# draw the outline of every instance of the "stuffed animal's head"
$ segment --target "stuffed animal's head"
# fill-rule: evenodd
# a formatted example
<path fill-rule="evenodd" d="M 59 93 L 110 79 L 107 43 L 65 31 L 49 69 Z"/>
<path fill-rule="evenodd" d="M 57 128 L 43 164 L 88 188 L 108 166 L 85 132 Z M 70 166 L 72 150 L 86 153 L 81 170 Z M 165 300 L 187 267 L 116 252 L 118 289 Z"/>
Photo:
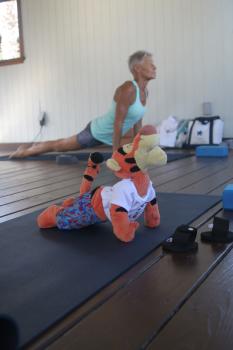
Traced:
<path fill-rule="evenodd" d="M 132 143 L 124 145 L 117 150 L 113 153 L 112 158 L 108 159 L 106 164 L 113 172 L 114 170 L 115 175 L 121 178 L 131 178 L 140 171 L 145 173 L 150 166 L 161 165 L 166 164 L 167 160 L 167 156 L 165 152 L 159 147 L 159 136 L 156 131 L 154 127 L 150 125 L 145 125 L 139 132 L 135 137 Z"/>

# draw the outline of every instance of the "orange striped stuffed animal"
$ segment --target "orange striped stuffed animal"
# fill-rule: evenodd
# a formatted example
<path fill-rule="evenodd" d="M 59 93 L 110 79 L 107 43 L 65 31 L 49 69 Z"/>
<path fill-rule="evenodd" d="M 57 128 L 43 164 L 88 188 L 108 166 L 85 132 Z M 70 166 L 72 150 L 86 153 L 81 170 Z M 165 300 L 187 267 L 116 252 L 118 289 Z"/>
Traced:
<path fill-rule="evenodd" d="M 100 169 L 100 164 L 103 159 L 101 154 L 97 152 L 90 155 L 80 188 L 80 195 L 76 198 L 69 198 L 63 202 L 61 206 L 53 205 L 48 208 L 39 215 L 37 221 L 40 228 L 58 227 L 60 229 L 76 229 L 96 223 L 103 222 L 108 219 L 112 222 L 113 232 L 118 239 L 124 242 L 128 242 L 134 239 L 136 230 L 140 224 L 136 220 L 144 211 L 144 221 L 145 225 L 151 228 L 157 227 L 160 223 L 160 215 L 154 188 L 148 174 L 147 169 L 149 166 L 166 164 L 167 158 L 166 153 L 158 146 L 159 140 L 156 130 L 153 126 L 145 125 L 135 137 L 132 143 L 123 146 L 113 153 L 112 158 L 108 159 L 106 164 L 121 180 L 112 186 L 100 186 L 91 192 L 91 186 Z"/>

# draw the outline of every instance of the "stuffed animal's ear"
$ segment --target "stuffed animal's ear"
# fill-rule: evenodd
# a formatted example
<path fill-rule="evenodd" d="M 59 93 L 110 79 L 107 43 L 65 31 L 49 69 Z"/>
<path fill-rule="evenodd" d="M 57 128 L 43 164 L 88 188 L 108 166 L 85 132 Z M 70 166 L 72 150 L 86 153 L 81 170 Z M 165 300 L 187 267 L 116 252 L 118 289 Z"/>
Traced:
<path fill-rule="evenodd" d="M 163 165 L 167 163 L 167 154 L 158 146 L 155 147 L 155 148 L 148 153 L 147 160 L 147 165 Z"/>
<path fill-rule="evenodd" d="M 155 140 L 154 143 L 155 141 L 155 146 L 159 146 L 160 142 L 160 134 L 156 134 L 155 136 Z"/>
<path fill-rule="evenodd" d="M 118 163 L 115 159 L 111 158 L 107 160 L 106 163 L 107 166 L 110 170 L 115 171 L 120 171 L 121 169 L 120 165 Z"/>
<path fill-rule="evenodd" d="M 148 149 L 148 150 L 153 148 L 154 147 L 159 145 L 159 141 L 160 139 L 159 134 L 153 134 L 151 135 L 142 135 L 140 136 L 139 147 L 140 148 Z"/>
<path fill-rule="evenodd" d="M 142 171 L 147 169 L 149 166 L 158 165 L 163 165 L 167 163 L 167 156 L 165 152 L 158 146 L 157 146 L 151 150 L 152 151 L 147 152 L 143 149 L 139 149 L 139 150 L 135 152 L 135 159 L 138 166 Z"/>
<path fill-rule="evenodd" d="M 125 153 L 129 153 L 132 152 L 133 148 L 132 143 L 128 143 L 130 144 L 126 144 L 122 146 L 123 150 Z"/>

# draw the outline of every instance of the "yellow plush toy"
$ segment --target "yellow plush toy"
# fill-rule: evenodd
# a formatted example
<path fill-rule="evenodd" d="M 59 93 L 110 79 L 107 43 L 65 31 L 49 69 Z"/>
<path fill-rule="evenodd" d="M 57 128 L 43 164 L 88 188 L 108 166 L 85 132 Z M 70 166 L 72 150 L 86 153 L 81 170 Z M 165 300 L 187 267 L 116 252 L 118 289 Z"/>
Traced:
<path fill-rule="evenodd" d="M 117 238 L 124 242 L 128 242 L 134 239 L 136 230 L 140 224 L 136 220 L 144 211 L 144 219 L 145 225 L 151 228 L 157 227 L 160 223 L 160 215 L 155 190 L 147 172 L 148 167 L 152 166 L 165 164 L 167 161 L 166 153 L 159 147 L 159 138 L 155 128 L 150 125 L 145 125 L 135 137 L 132 143 L 119 148 L 106 163 L 107 165 L 121 181 L 112 186 L 100 186 L 91 192 L 90 190 L 94 179 L 98 174 L 102 157 L 98 152 L 91 154 L 83 178 L 80 189 L 80 195 L 76 198 L 69 198 L 60 206 L 52 205 L 38 216 L 38 224 L 40 228 L 57 227 L 60 229 L 76 229 L 96 223 L 102 222 L 108 219 L 111 221 L 114 233 Z"/>

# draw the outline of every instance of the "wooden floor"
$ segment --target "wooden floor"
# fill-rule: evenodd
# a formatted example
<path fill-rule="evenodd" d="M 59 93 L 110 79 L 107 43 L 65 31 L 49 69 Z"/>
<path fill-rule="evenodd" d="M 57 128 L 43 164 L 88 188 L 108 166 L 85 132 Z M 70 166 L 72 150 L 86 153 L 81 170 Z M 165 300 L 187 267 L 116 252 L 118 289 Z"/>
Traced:
<path fill-rule="evenodd" d="M 197 254 L 172 255 L 164 253 L 160 247 L 100 292 L 85 304 L 49 330 L 30 345 L 27 349 L 42 349 L 47 348 L 52 350 L 93 349 L 109 350 L 148 349 L 158 350 L 169 349 L 185 350 L 190 349 L 233 349 L 233 274 L 232 265 L 233 257 L 232 244 L 218 244 L 212 245 L 201 243 L 199 237 L 200 232 L 207 228 L 215 215 L 229 217 L 231 225 L 233 231 L 233 212 L 224 213 L 220 203 L 192 223 L 198 230 L 199 249 Z M 77 195 L 85 163 L 70 165 L 58 165 L 53 161 L 1 161 L 0 166 L 0 223 L 47 206 L 68 196 Z M 198 159 L 194 156 L 169 163 L 165 166 L 149 171 L 158 192 L 166 192 L 221 195 L 225 185 L 233 182 L 233 153 L 231 152 L 228 158 L 208 159 Z M 116 181 L 114 176 L 103 166 L 102 172 L 95 184 L 111 184 Z"/>

